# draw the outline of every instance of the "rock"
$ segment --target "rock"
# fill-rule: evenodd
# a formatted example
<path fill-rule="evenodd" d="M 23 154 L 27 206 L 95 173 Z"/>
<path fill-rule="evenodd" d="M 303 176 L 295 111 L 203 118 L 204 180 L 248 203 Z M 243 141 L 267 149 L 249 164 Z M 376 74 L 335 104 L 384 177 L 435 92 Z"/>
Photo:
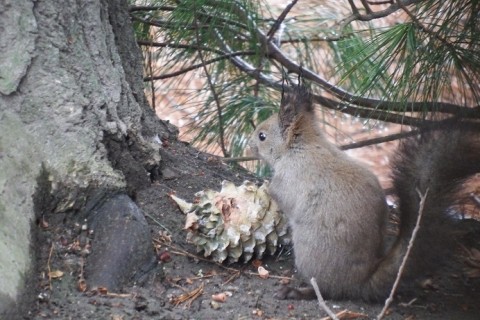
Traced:
<path fill-rule="evenodd" d="M 142 276 L 142 274 L 138 274 L 141 270 L 148 271 L 148 267 L 152 262 L 156 264 L 150 233 L 150 229 L 142 213 L 135 203 L 126 194 L 118 194 L 109 199 L 92 212 L 88 220 L 90 226 L 93 230 L 92 252 L 88 257 L 86 267 L 86 278 L 89 289 L 97 287 L 104 287 L 111 291 L 116 291 L 129 281 Z"/>

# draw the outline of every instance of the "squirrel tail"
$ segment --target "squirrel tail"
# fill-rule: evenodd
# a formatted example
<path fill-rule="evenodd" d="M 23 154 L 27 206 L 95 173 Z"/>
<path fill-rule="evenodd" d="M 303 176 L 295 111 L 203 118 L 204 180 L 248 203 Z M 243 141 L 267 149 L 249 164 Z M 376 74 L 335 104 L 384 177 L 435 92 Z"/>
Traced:
<path fill-rule="evenodd" d="M 455 225 L 460 222 L 459 215 L 451 208 L 455 203 L 455 196 L 461 188 L 463 183 L 474 174 L 480 172 L 480 123 L 459 121 L 453 124 L 442 126 L 441 130 L 427 130 L 414 139 L 408 139 L 401 144 L 396 158 L 393 162 L 393 185 L 399 200 L 399 209 L 400 219 L 399 234 L 395 242 L 385 257 L 380 262 L 367 284 L 371 299 L 379 298 L 389 292 L 396 276 L 416 223 L 420 207 L 420 194 L 425 195 L 428 190 L 425 201 L 419 230 L 407 261 L 405 272 L 401 277 L 412 278 L 433 270 L 452 252 L 455 246 L 454 234 L 456 230 Z"/>

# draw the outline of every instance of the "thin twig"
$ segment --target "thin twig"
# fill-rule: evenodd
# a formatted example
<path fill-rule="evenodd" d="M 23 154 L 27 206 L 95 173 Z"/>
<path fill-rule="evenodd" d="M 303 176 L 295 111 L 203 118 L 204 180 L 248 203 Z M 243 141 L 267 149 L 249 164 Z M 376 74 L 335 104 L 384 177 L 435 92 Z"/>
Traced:
<path fill-rule="evenodd" d="M 288 14 L 291 10 L 298 0 L 293 0 L 292 2 L 287 5 L 280 15 L 275 21 L 271 28 L 267 34 L 269 43 L 271 41 L 275 34 L 278 30 Z"/>
<path fill-rule="evenodd" d="M 321 36 L 315 35 L 314 37 L 310 38 L 297 38 L 285 39 L 280 41 L 280 44 L 291 43 L 289 44 L 295 43 L 316 42 L 335 42 L 346 39 L 352 36 L 354 34 L 350 32 L 348 33 L 343 33 L 343 31 L 340 35 L 332 36 Z"/>
<path fill-rule="evenodd" d="M 330 308 L 326 305 L 325 301 L 322 296 L 315 278 L 312 277 L 310 280 L 311 283 L 317 296 L 318 303 L 321 308 L 329 315 L 332 320 L 339 320 L 335 313 L 332 312 Z"/>
<path fill-rule="evenodd" d="M 200 282 L 202 283 L 195 289 L 191 291 L 172 298 L 170 301 L 174 306 L 178 306 L 182 303 L 187 301 L 187 308 L 189 308 L 195 299 L 196 299 L 203 293 L 204 289 L 204 282 Z"/>
<path fill-rule="evenodd" d="M 355 103 L 352 104 L 334 100 L 320 95 L 312 95 L 313 101 L 329 109 L 335 110 L 343 113 L 352 115 L 361 118 L 382 120 L 380 121 L 399 124 L 417 127 L 422 126 L 431 121 L 401 114 L 393 112 L 393 110 L 387 111 L 380 108 L 364 108 Z"/>
<path fill-rule="evenodd" d="M 272 275 L 268 275 L 268 278 L 283 280 L 293 281 L 293 277 L 280 276 Z M 245 272 L 243 273 L 249 275 L 254 276 L 259 276 L 258 272 Z"/>
<path fill-rule="evenodd" d="M 239 162 L 250 161 L 259 160 L 259 158 L 255 157 L 229 157 L 231 158 L 219 157 L 221 158 L 220 160 L 224 162 Z"/>
<path fill-rule="evenodd" d="M 225 143 L 224 130 L 223 126 L 224 126 L 222 111 L 220 100 L 218 96 L 210 74 L 206 66 L 205 61 L 202 50 L 198 50 L 199 57 L 203 65 L 204 72 L 205 72 L 210 89 L 216 105 L 218 121 L 219 121 L 219 139 L 220 145 L 222 152 L 225 157 L 229 157 L 229 154 L 226 148 Z M 197 14 L 197 10 L 195 5 L 195 1 L 193 2 L 194 8 L 194 25 L 196 26 L 195 31 L 196 39 L 198 44 L 201 44 L 198 28 Z"/>
<path fill-rule="evenodd" d="M 373 1 L 369 1 L 367 0 L 367 3 L 371 5 L 376 5 L 391 4 L 395 1 L 393 0 L 385 0 Z"/>
<path fill-rule="evenodd" d="M 240 52 L 235 52 L 223 55 L 206 61 L 202 61 L 201 63 L 193 65 L 188 67 L 171 73 L 154 76 L 145 77 L 142 81 L 146 82 L 154 80 L 160 80 L 175 77 L 188 72 L 199 68 L 203 68 L 207 65 L 236 56 L 241 56 L 254 55 L 257 53 L 253 52 L 242 51 Z"/>
<path fill-rule="evenodd" d="M 52 281 L 51 272 L 51 268 L 50 266 L 52 254 L 53 253 L 54 243 L 52 243 L 49 253 L 48 259 L 47 262 L 47 269 L 49 282 L 49 286 L 50 292 L 52 289 L 52 284 L 51 279 Z"/>
<path fill-rule="evenodd" d="M 172 234 L 173 234 L 171 230 L 170 230 L 162 224 L 154 217 L 148 213 L 145 212 L 144 215 L 149 218 L 153 221 L 159 226 L 169 233 Z"/>
<path fill-rule="evenodd" d="M 375 138 L 365 140 L 345 145 L 338 147 L 342 150 L 347 150 L 365 147 L 366 146 L 374 145 L 378 144 L 392 141 L 405 138 L 411 136 L 418 134 L 421 130 L 411 130 L 413 131 L 403 132 L 397 133 L 386 136 Z"/>
<path fill-rule="evenodd" d="M 362 4 L 364 7 L 367 13 L 369 14 L 373 12 L 370 7 L 368 1 L 364 0 L 361 0 Z"/>
<path fill-rule="evenodd" d="M 224 51 L 213 48 L 212 48 L 205 46 L 201 46 L 194 44 L 186 44 L 170 42 L 157 42 L 146 40 L 137 40 L 137 44 L 143 46 L 163 47 L 168 48 L 189 49 L 193 49 L 198 50 L 200 49 L 204 51 L 213 52 L 219 54 L 226 54 Z"/>
<path fill-rule="evenodd" d="M 156 102 L 155 87 L 155 82 L 150 80 L 151 91 L 152 99 L 151 97 L 152 107 L 155 112 L 156 112 Z M 148 48 L 148 72 L 149 72 L 151 77 L 153 76 L 153 69 L 152 48 Z"/>
<path fill-rule="evenodd" d="M 294 0 L 287 5 L 280 15 L 275 21 L 271 28 L 267 33 L 267 38 L 268 36 L 267 42 L 271 42 L 275 34 L 280 28 L 283 22 L 290 11 L 297 2 L 299 0 Z M 265 42 L 262 46 L 262 56 L 259 64 L 257 68 L 257 74 L 261 73 L 264 65 L 264 60 L 265 60 L 264 56 L 266 56 L 266 45 Z M 257 78 L 254 88 L 254 97 L 258 97 L 260 85 L 260 82 Z M 281 33 L 276 41 L 280 46 L 281 40 Z"/>
<path fill-rule="evenodd" d="M 177 25 L 172 22 L 163 21 L 161 20 L 151 19 L 149 20 L 143 19 L 134 15 L 135 16 L 131 16 L 132 20 L 135 21 L 141 22 L 147 25 L 153 26 L 161 28 L 172 29 L 178 27 Z M 200 25 L 196 24 L 198 25 L 186 25 L 182 27 L 186 30 L 193 30 L 197 28 L 202 28 L 207 29 L 211 27 L 208 25 Z"/>
<path fill-rule="evenodd" d="M 423 214 L 425 202 L 428 194 L 428 187 L 423 196 L 417 188 L 417 192 L 420 197 L 420 201 L 418 214 L 415 226 L 408 244 L 406 252 L 398 271 L 397 275 L 389 296 L 386 300 L 383 308 L 380 313 L 377 317 L 377 320 L 381 320 L 384 317 L 387 310 L 393 300 L 393 297 L 397 289 L 399 283 L 404 271 L 406 263 L 415 240 L 418 231 L 420 227 L 421 219 Z"/>
<path fill-rule="evenodd" d="M 212 263 L 228 271 L 233 272 L 238 272 L 238 270 L 236 269 L 225 266 L 220 263 L 214 261 L 210 259 L 207 259 L 197 255 L 191 253 L 173 245 L 161 240 L 157 239 L 154 238 L 153 241 L 160 244 L 165 246 L 171 249 L 172 250 L 169 250 L 170 253 L 185 256 L 202 261 Z"/>
<path fill-rule="evenodd" d="M 342 20 L 340 24 L 343 28 L 354 21 L 369 21 L 377 19 L 386 17 L 400 9 L 399 3 L 392 3 L 389 7 L 383 10 L 371 12 L 366 14 L 361 15 L 358 11 L 356 12 L 352 11 L 352 15 Z M 421 2 L 426 0 L 405 0 L 400 2 L 402 5 L 407 6 L 412 4 Z"/>
<path fill-rule="evenodd" d="M 146 11 L 172 11 L 176 9 L 176 7 L 172 6 L 130 6 L 129 8 L 129 12 Z"/>
<path fill-rule="evenodd" d="M 356 6 L 353 0 L 348 0 L 349 4 L 350 4 L 351 10 L 354 15 L 358 15 L 360 14 L 357 7 Z"/>

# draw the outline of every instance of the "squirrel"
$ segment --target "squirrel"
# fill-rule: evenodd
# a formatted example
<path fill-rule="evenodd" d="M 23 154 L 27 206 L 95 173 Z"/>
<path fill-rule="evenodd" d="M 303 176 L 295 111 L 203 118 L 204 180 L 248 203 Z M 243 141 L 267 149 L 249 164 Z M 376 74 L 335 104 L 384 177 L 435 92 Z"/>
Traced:
<path fill-rule="evenodd" d="M 399 199 L 400 226 L 398 235 L 392 245 L 388 246 L 386 234 L 389 211 L 383 190 L 376 176 L 367 168 L 347 155 L 326 139 L 317 122 L 310 92 L 303 86 L 296 86 L 292 91 L 283 93 L 279 112 L 257 126 L 249 142 L 250 148 L 257 157 L 266 161 L 273 170 L 269 191 L 287 217 L 291 228 L 296 268 L 305 279 L 315 278 L 324 298 L 335 299 L 360 299 L 368 301 L 378 301 L 385 298 L 390 291 L 405 253 L 419 213 L 420 193 L 426 196 L 421 225 L 407 263 L 404 276 L 416 276 L 419 272 L 428 271 L 435 266 L 448 248 L 453 249 L 452 231 L 453 219 L 449 219 L 447 211 L 454 201 L 453 196 L 468 177 L 480 171 L 480 123 L 464 122 L 439 131 L 429 130 L 416 138 L 409 139 L 400 146 L 393 164 L 393 184 Z M 315 293 L 312 287 L 299 288 L 283 287 L 275 296 L 280 299 L 315 299 Z"/>

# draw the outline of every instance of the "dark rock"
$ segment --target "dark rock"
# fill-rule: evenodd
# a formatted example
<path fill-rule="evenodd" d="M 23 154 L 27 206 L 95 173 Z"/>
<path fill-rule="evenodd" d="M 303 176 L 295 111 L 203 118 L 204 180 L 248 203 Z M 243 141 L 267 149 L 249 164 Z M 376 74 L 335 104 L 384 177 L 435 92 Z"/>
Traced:
<path fill-rule="evenodd" d="M 155 259 L 151 240 L 150 229 L 142 213 L 135 203 L 126 194 L 119 194 L 110 198 L 92 212 L 89 221 L 94 232 L 94 237 L 92 243 L 92 252 L 88 257 L 86 268 L 86 278 L 89 288 L 105 287 L 110 291 L 115 291 L 138 275 L 138 271 L 149 269 L 144 267 L 151 264 Z"/>

